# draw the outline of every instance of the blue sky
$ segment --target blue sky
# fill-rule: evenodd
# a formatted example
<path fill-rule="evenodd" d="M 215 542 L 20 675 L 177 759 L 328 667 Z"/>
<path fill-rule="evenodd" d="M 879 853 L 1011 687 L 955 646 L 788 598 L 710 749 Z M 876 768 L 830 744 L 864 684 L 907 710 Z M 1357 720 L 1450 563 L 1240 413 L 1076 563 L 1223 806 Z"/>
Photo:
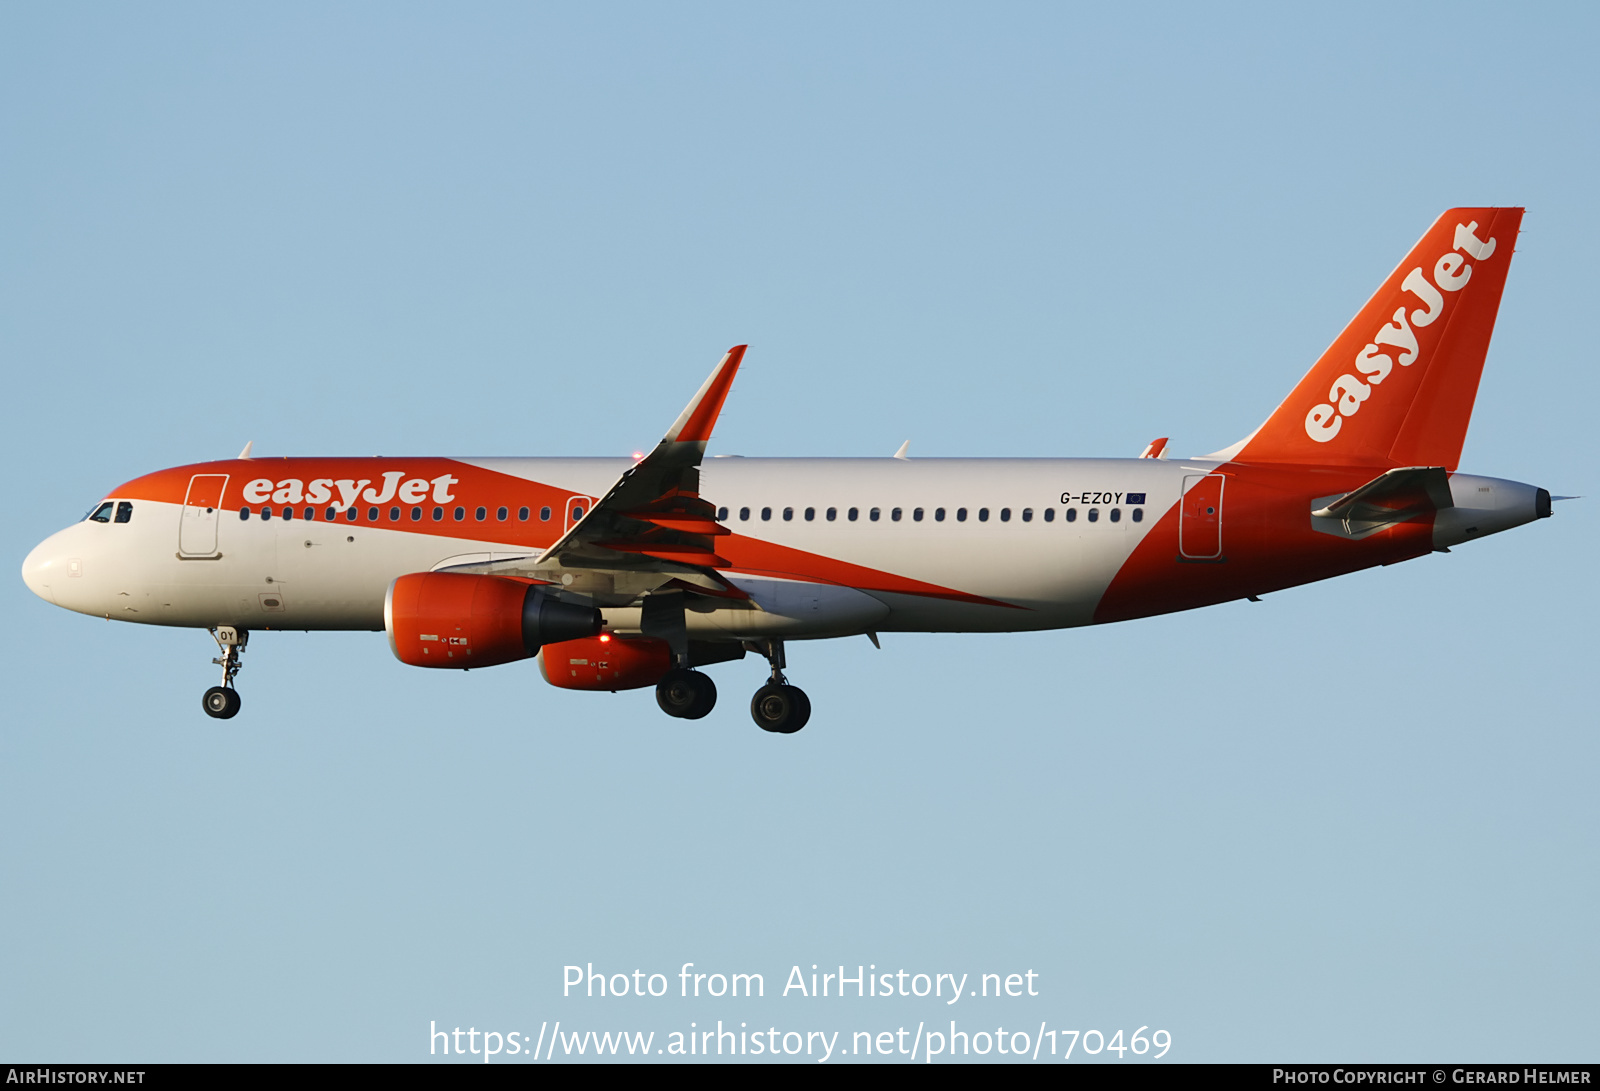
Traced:
<path fill-rule="evenodd" d="M 751 343 L 712 450 L 755 455 L 1003 455 L 1130 455 L 1163 434 L 1180 454 L 1218 450 L 1262 421 L 1437 214 L 1453 204 L 1528 207 L 1461 468 L 1593 497 L 1596 81 L 1592 8 L 1483 6 L 637 5 L 606 6 L 10 6 L 0 13 L 0 352 L 11 515 L 0 528 L 13 561 L 121 482 L 152 469 L 236 453 L 621 455 L 654 442 L 728 345 Z M 7 716 L 0 737 L 0 1055 L 52 1060 L 422 1060 L 429 1022 L 536 1033 L 541 1023 L 668 1031 L 719 1019 L 854 1031 L 950 1017 L 922 1002 L 563 1000 L 562 965 L 675 971 L 684 962 L 784 979 L 792 964 L 1040 974 L 1040 994 L 956 1017 L 1030 1027 L 1168 1028 L 1181 1060 L 1519 1060 L 1593 1057 L 1600 959 L 1593 926 L 1600 848 L 1594 792 L 1592 499 L 1538 524 L 1454 552 L 1240 604 L 1098 629 L 1020 636 L 897 636 L 792 647 L 790 675 L 813 696 L 812 725 L 793 739 L 764 737 L 744 714 L 757 663 L 714 667 L 723 703 L 703 722 L 668 721 L 646 691 L 610 696 L 554 691 L 526 664 L 443 678 L 400 666 L 378 634 L 262 634 L 246 658 L 241 718 L 213 724 L 197 708 L 215 650 L 205 634 L 110 625 L 47 607 L 14 578 L 2 588 Z"/>

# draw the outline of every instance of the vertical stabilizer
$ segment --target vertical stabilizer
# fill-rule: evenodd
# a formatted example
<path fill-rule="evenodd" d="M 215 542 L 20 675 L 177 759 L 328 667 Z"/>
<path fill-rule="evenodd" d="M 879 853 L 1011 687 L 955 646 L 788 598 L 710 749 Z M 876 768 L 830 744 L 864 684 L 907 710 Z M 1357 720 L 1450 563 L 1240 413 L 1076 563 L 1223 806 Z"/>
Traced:
<path fill-rule="evenodd" d="M 1337 465 L 1457 467 L 1523 212 L 1522 208 L 1461 208 L 1442 215 L 1272 415 L 1233 457 L 1240 462 L 1284 462 Z"/>

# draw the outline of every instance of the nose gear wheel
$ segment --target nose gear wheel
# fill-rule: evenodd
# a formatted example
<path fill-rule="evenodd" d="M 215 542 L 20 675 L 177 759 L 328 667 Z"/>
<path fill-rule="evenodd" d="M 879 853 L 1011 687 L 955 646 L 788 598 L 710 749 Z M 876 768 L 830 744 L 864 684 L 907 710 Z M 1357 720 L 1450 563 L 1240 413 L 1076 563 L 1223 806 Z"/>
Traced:
<path fill-rule="evenodd" d="M 202 705 L 207 714 L 216 719 L 229 719 L 237 714 L 241 706 L 241 698 L 236 690 L 219 686 L 215 686 L 208 689 L 203 696 Z"/>
<path fill-rule="evenodd" d="M 222 684 L 207 689 L 202 699 L 203 710 L 210 716 L 217 719 L 229 719 L 238 714 L 242 701 L 234 685 L 234 680 L 242 666 L 241 656 L 248 642 L 248 631 L 230 626 L 218 626 L 210 631 L 222 654 L 211 661 L 223 668 Z"/>

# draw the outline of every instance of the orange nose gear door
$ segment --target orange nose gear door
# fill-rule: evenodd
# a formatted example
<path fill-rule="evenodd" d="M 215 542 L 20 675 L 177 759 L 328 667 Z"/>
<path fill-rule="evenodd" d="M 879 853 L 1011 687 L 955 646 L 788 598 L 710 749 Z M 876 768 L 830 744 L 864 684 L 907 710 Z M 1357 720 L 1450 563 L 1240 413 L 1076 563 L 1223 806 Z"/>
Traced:
<path fill-rule="evenodd" d="M 181 512 L 179 554 L 184 557 L 214 557 L 217 553 L 217 529 L 222 499 L 229 475 L 194 475 L 191 480 Z"/>
<path fill-rule="evenodd" d="M 1222 554 L 1221 537 L 1222 507 L 1225 477 L 1219 474 L 1189 476 L 1184 479 L 1185 491 L 1182 499 L 1179 535 L 1180 556 L 1196 560 L 1219 560 Z"/>

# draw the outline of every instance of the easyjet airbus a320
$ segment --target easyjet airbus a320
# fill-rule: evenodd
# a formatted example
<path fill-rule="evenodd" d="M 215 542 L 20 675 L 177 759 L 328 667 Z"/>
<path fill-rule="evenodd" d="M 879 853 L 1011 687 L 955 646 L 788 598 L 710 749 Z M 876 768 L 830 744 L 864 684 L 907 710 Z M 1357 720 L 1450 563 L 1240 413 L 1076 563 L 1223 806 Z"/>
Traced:
<path fill-rule="evenodd" d="M 42 541 L 22 565 L 27 586 L 54 605 L 107 619 L 208 629 L 221 649 L 222 681 L 202 698 L 207 714 L 228 719 L 241 707 L 234 681 L 251 630 L 386 630 L 394 655 L 413 667 L 466 670 L 537 657 L 546 680 L 559 688 L 609 691 L 654 686 L 662 710 L 692 720 L 711 711 L 717 688 L 698 668 L 759 653 L 771 666 L 750 707 L 759 727 L 789 734 L 807 723 L 810 701 L 785 679 L 785 642 L 896 631 L 979 632 L 1042 630 L 1116 621 L 1216 604 L 1429 554 L 1551 515 L 1551 494 L 1534 486 L 1456 471 L 1522 215 L 1521 208 L 1464 208 L 1441 216 L 1265 423 L 1233 447 L 1201 458 L 1168 459 L 1161 439 L 1131 459 L 702 459 L 745 348 L 729 350 L 654 451 L 641 458 L 292 458 L 206 462 L 152 473 L 116 488 L 82 520 Z"/>

